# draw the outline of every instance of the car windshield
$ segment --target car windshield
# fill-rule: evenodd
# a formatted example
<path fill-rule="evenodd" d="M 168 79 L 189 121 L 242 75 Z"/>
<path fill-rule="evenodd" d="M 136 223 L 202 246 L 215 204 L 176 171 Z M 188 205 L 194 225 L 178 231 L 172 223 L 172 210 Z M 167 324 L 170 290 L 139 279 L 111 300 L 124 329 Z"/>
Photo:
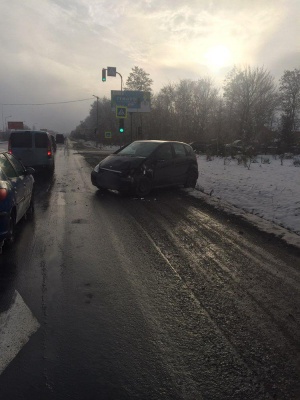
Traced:
<path fill-rule="evenodd" d="M 159 145 L 159 143 L 155 142 L 133 142 L 117 153 L 119 155 L 125 156 L 140 157 L 148 157 Z"/>

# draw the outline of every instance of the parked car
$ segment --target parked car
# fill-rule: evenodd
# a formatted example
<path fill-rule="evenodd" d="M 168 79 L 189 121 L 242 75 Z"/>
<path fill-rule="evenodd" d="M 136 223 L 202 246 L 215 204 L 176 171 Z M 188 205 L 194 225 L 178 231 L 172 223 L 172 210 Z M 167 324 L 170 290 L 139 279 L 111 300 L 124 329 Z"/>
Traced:
<path fill-rule="evenodd" d="M 15 157 L 7 152 L 1 152 L 0 155 L 0 253 L 1 253 L 4 242 L 11 244 L 14 242 L 15 232 L 15 226 L 25 215 L 32 214 L 34 209 L 34 169 L 30 167 L 26 167 Z"/>
<path fill-rule="evenodd" d="M 64 144 L 65 140 L 65 138 L 63 134 L 56 134 L 56 143 L 59 143 Z"/>
<path fill-rule="evenodd" d="M 52 143 L 51 136 L 48 132 L 44 131 L 24 130 L 15 130 L 10 133 L 8 144 L 8 149 L 9 153 L 14 155 L 27 167 L 32 167 L 37 170 L 45 170 L 51 173 L 54 173 L 55 163 L 55 151 Z"/>
<path fill-rule="evenodd" d="M 91 178 L 92 184 L 100 189 L 112 189 L 121 192 L 129 192 L 134 193 L 139 196 L 146 196 L 154 188 L 183 185 L 185 187 L 195 187 L 198 177 L 198 166 L 196 156 L 192 148 L 187 143 L 173 141 L 143 140 L 133 142 L 105 158 L 94 169 L 91 174 Z"/>

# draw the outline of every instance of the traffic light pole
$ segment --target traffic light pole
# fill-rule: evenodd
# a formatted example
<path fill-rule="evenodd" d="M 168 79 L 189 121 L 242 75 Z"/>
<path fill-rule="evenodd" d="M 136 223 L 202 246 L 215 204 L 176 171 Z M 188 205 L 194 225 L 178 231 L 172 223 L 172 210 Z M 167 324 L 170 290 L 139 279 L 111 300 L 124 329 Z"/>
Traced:
<path fill-rule="evenodd" d="M 103 68 L 102 69 L 102 82 L 106 82 L 106 75 L 115 77 L 117 73 L 120 76 L 121 80 L 121 95 L 122 97 L 123 89 L 123 80 L 122 75 L 118 72 L 116 71 L 116 67 L 107 67 L 107 69 Z M 120 119 L 119 122 L 119 134 L 124 133 L 124 119 Z M 132 137 L 132 127 L 131 129 L 131 139 Z M 132 121 L 132 115 L 131 117 L 131 123 Z"/>
<path fill-rule="evenodd" d="M 106 82 L 106 76 L 111 76 L 115 77 L 117 73 L 120 76 L 121 80 L 121 94 L 123 90 L 123 80 L 122 75 L 118 72 L 117 72 L 115 67 L 108 67 L 106 68 L 102 68 L 102 82 Z"/>
<path fill-rule="evenodd" d="M 131 120 L 131 143 L 133 139 L 133 113 L 132 112 L 128 113 L 130 114 Z"/>
<path fill-rule="evenodd" d="M 116 71 L 116 73 L 120 76 L 121 80 L 121 93 L 122 95 L 123 87 L 123 79 L 121 74 Z"/>

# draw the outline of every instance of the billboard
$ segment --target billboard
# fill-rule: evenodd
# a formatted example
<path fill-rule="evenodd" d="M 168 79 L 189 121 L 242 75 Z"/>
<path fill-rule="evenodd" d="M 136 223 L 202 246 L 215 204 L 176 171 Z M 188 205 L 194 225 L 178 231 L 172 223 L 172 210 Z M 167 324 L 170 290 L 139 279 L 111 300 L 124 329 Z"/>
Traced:
<path fill-rule="evenodd" d="M 113 112 L 116 112 L 116 106 L 122 106 L 127 107 L 127 112 L 151 112 L 150 103 L 150 92 L 136 91 L 131 91 L 127 90 L 123 91 L 117 91 L 113 90 L 111 93 L 111 108 Z"/>
<path fill-rule="evenodd" d="M 16 129 L 24 129 L 24 125 L 23 122 L 19 121 L 8 121 L 7 124 L 8 124 L 8 128 L 9 130 Z"/>

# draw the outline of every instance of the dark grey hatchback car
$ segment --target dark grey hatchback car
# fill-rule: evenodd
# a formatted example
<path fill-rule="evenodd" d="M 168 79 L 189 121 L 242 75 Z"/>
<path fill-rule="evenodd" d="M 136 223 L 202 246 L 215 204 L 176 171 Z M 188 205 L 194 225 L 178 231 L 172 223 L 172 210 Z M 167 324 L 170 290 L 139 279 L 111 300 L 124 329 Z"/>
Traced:
<path fill-rule="evenodd" d="M 110 189 L 125 193 L 131 193 L 141 196 L 146 196 L 154 188 L 173 186 L 195 187 L 198 177 L 198 167 L 196 155 L 191 147 L 186 143 L 174 141 L 144 140 L 133 142 L 105 158 L 97 165 L 91 173 L 91 180 L 93 185 L 100 189 Z"/>

